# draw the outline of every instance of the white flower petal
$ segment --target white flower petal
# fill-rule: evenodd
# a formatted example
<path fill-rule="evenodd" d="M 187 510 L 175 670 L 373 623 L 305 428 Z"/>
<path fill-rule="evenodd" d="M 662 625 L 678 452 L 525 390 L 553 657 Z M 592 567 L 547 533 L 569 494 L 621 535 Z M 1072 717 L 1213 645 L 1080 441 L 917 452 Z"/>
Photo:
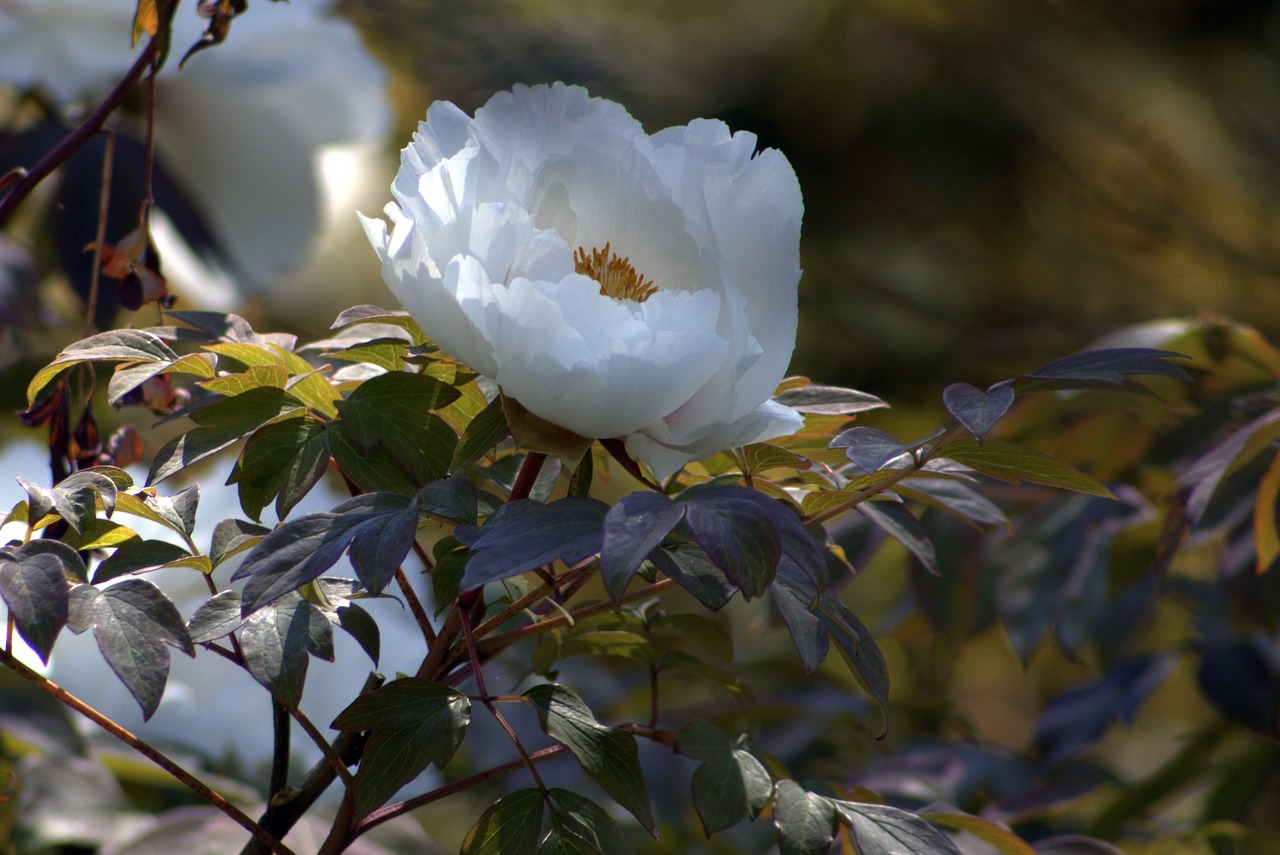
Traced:
<path fill-rule="evenodd" d="M 404 155 L 392 192 L 400 205 L 388 208 L 392 230 L 365 223 L 388 285 L 441 348 L 488 376 L 532 413 L 586 437 L 625 437 L 633 455 L 662 474 L 714 451 L 795 431 L 802 422 L 796 413 L 769 401 L 794 348 L 801 206 L 794 172 L 776 151 L 754 156 L 755 139 L 716 122 L 701 122 L 648 137 L 622 107 L 560 84 L 498 94 L 470 120 L 453 107 L 435 105 Z M 594 279 L 655 288 L 640 301 L 615 296 Z"/>

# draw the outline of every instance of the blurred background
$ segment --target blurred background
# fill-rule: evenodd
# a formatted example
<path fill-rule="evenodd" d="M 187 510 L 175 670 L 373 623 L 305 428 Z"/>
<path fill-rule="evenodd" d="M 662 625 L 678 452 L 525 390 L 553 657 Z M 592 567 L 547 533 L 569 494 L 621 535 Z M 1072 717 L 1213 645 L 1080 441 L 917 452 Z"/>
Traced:
<path fill-rule="evenodd" d="M 237 118 L 259 88 L 279 88 L 278 77 L 332 68 L 319 93 L 292 94 L 297 123 L 326 125 L 289 141 L 280 130 L 264 137 L 292 148 L 292 164 L 309 164 L 315 186 L 305 207 L 282 191 L 258 192 L 247 213 L 223 214 L 226 200 L 188 199 L 212 226 L 214 249 L 226 278 L 191 276 L 178 306 L 237 307 L 261 325 L 316 335 L 339 310 L 359 301 L 389 302 L 350 209 L 379 210 L 395 168 L 395 156 L 433 99 L 450 99 L 469 112 L 511 84 L 569 80 L 625 105 L 651 130 L 713 115 L 783 151 L 798 171 L 805 198 L 801 337 L 793 370 L 897 398 L 931 398 L 944 381 L 993 379 L 1061 355 L 1122 324 L 1161 316 L 1219 312 L 1275 331 L 1280 323 L 1276 199 L 1280 197 L 1280 12 L 1268 0 L 707 0 L 638 4 L 600 0 L 343 0 L 336 10 L 356 25 L 360 39 L 280 41 L 279 34 L 319 28 L 321 3 L 258 1 L 221 46 L 196 56 L 180 74 L 172 60 L 163 80 L 159 110 L 170 126 L 202 119 L 201 140 L 216 134 L 243 145 L 206 146 L 182 161 L 193 140 L 158 131 L 176 186 L 262 186 L 249 152 L 263 158 L 263 111 Z M 67 9 L 41 27 L 102 32 L 81 0 L 9 0 L 0 10 L 30 31 L 35 9 Z M 269 223 L 291 231 L 268 263 L 242 262 Z M 32 225 L 17 239 L 35 250 L 39 282 L 60 265 Z M 88 104 L 110 74 L 100 79 L 53 99 Z M 184 3 L 175 44 L 191 43 L 200 27 Z M 49 349 L 39 338 L 4 354 L 41 360 Z M 220 80 L 227 93 L 178 110 Z M 115 28 L 127 39 L 129 1 L 121 0 Z M 73 333 L 81 328 L 72 303 L 61 310 Z M 121 73 L 131 55 L 116 41 L 121 60 L 108 70 Z M 10 299 L 10 321 L 30 306 Z M 9 125 L 30 121 L 31 105 Z"/>
<path fill-rule="evenodd" d="M 158 202 L 182 238 L 160 249 L 180 307 L 239 311 L 259 330 L 286 330 L 317 339 L 340 310 L 357 303 L 392 304 L 352 210 L 376 213 L 388 198 L 397 155 L 432 100 L 448 99 L 469 112 L 514 83 L 571 81 L 624 105 L 651 130 L 714 116 L 784 152 L 796 169 L 805 198 L 800 335 L 792 369 L 823 383 L 858 387 L 891 401 L 900 424 L 934 426 L 942 419 L 937 393 L 951 381 L 983 383 L 1027 371 L 1125 325 L 1166 317 L 1226 315 L 1280 336 L 1280 4 L 1266 0 L 661 0 L 341 0 L 328 18 L 326 3 L 254 1 L 225 44 L 196 55 L 180 73 L 172 56 L 160 86 L 158 141 L 167 188 Z M 1025 668 L 996 628 L 965 641 L 964 657 L 903 616 L 904 576 L 886 561 L 855 582 L 859 614 L 869 625 L 908 627 L 885 647 L 900 686 L 898 737 L 912 734 L 911 709 L 923 719 L 949 704 L 944 730 L 1016 753 L 1032 744 L 1040 702 L 1090 674 L 1089 663 L 1045 645 Z M 0 170 L 35 159 L 128 68 L 129 0 L 109 12 L 87 0 L 0 0 L 0 81 L 11 85 L 0 105 Z M 66 343 L 84 336 L 84 227 L 96 219 L 102 151 L 22 208 L 0 242 L 0 406 L 17 411 L 29 377 Z M 1124 771 L 1138 776 L 1170 756 L 1189 726 L 1210 715 L 1185 667 L 1140 719 L 1141 738 L 1104 748 Z M 0 507 L 20 499 L 11 475 L 40 479 L 43 434 L 0 419 Z M 1162 613 L 1162 644 L 1188 634 L 1186 614 Z M 122 203 L 114 241 L 136 225 L 136 200 Z M 826 673 L 832 693 L 815 703 L 846 704 L 849 686 Z M 150 305 L 113 323 L 151 326 L 157 310 Z M 849 765 L 861 764 L 872 734 L 857 733 Z M 140 102 L 132 99 L 119 138 L 135 133 Z M 200 25 L 188 20 L 176 50 L 195 40 Z M 116 175 L 138 161 L 119 144 Z M 208 521 L 237 513 L 230 493 Z M 106 59 L 73 63 L 99 50 Z"/>

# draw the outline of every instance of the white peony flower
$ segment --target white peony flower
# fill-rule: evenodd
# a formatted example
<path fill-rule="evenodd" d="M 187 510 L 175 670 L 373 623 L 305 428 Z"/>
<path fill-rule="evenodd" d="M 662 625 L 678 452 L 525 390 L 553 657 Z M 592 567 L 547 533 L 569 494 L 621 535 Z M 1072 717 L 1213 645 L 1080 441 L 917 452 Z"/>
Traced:
<path fill-rule="evenodd" d="M 624 438 L 629 455 L 648 464 L 659 478 L 717 451 L 792 433 L 803 423 L 796 412 L 769 399 L 790 362 L 797 326 L 798 243 L 803 206 L 797 179 L 787 159 L 775 149 L 755 153 L 756 137 L 709 119 L 647 135 L 622 106 L 558 83 L 498 93 L 472 119 L 451 103 L 435 102 L 403 155 L 384 221 L 361 217 L 381 260 L 383 279 L 423 329 L 443 350 L 488 377 L 530 413 L 585 438 Z"/>

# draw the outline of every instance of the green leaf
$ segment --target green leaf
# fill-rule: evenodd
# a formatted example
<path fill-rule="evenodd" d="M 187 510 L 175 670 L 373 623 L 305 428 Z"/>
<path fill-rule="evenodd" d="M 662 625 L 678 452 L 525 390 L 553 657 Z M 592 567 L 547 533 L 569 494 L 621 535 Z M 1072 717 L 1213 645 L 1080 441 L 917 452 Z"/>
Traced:
<path fill-rule="evenodd" d="M 301 698 L 310 653 L 332 662 L 334 656 L 332 625 L 322 611 L 296 594 L 289 594 L 258 610 L 248 617 L 240 633 L 240 642 L 247 670 L 259 683 L 268 688 L 279 702 L 289 707 L 296 706 Z"/>
<path fill-rule="evenodd" d="M 148 478 L 148 484 L 154 484 L 248 436 L 263 425 L 286 418 L 305 414 L 305 408 L 299 400 L 283 390 L 269 387 L 260 387 L 191 412 L 190 417 L 197 427 L 171 440 L 155 456 Z"/>
<path fill-rule="evenodd" d="M 376 666 L 380 657 L 380 633 L 377 622 L 361 606 L 351 603 L 337 607 L 333 614 L 338 625 L 352 637 L 359 644 Z"/>
<path fill-rule="evenodd" d="M 69 599 L 69 576 L 74 575 L 67 563 L 68 557 L 59 550 L 31 550 L 24 547 L 0 550 L 0 594 L 8 606 L 9 614 L 21 636 L 46 664 L 57 636 L 68 621 Z"/>
<path fill-rule="evenodd" d="M 363 362 L 378 366 L 389 372 L 404 370 L 405 363 L 403 357 L 408 343 L 404 339 L 388 338 L 375 338 L 345 347 L 329 347 L 321 351 L 322 356 L 350 362 Z"/>
<path fill-rule="evenodd" d="M 327 430 L 330 448 L 338 469 L 363 492 L 388 492 L 410 496 L 422 487 L 387 450 L 379 446 L 369 450 L 360 447 L 350 435 L 342 420 L 329 423 Z"/>
<path fill-rule="evenodd" d="M 190 557 L 190 552 L 182 547 L 165 541 L 136 539 L 136 534 L 134 540 L 120 545 L 112 555 L 97 566 L 93 578 L 94 584 L 99 584 L 124 575 L 141 573 L 158 568 L 185 557 Z"/>
<path fill-rule="evenodd" d="M 460 849 L 460 855 L 537 855 L 545 804 L 541 790 L 531 788 L 518 791 L 502 797 L 485 811 L 468 833 Z"/>
<path fill-rule="evenodd" d="M 1115 498 L 1105 486 L 1081 472 L 1033 449 L 1005 442 L 992 440 L 981 444 L 967 441 L 948 445 L 943 451 L 944 456 L 994 478 L 1015 484 L 1025 481 L 1110 498 Z"/>
<path fill-rule="evenodd" d="M 543 730 L 552 738 L 569 748 L 588 775 L 617 802 L 633 814 L 650 833 L 656 835 L 656 829 L 647 791 L 638 758 L 638 753 L 634 737 L 620 730 L 600 724 L 580 697 L 564 686 L 553 684 L 543 684 L 527 690 L 522 696 L 534 705 Z"/>
<path fill-rule="evenodd" d="M 97 549 L 111 549 L 139 539 L 137 532 L 127 526 L 107 520 L 94 519 L 80 531 L 73 529 L 62 536 L 62 542 L 81 553 Z"/>
<path fill-rule="evenodd" d="M 842 822 L 851 827 L 859 855 L 900 855 L 905 852 L 914 855 L 961 855 L 946 836 L 920 817 L 899 809 L 882 805 L 865 804 L 839 800 L 831 800 Z"/>
<path fill-rule="evenodd" d="M 318 482 L 328 468 L 329 452 L 325 426 L 316 419 L 308 417 L 269 424 L 255 432 L 248 441 L 227 482 L 237 484 L 242 508 L 253 520 L 260 520 L 262 510 L 269 501 L 275 498 L 277 517 L 283 520 L 293 508 Z"/>
<path fill-rule="evenodd" d="M 633 851 L 622 829 L 604 809 L 585 797 L 564 789 L 552 788 L 549 792 L 552 804 L 551 817 L 552 830 L 539 849 L 539 855 L 614 855 L 626 855 Z"/>
<path fill-rule="evenodd" d="M 698 659 L 683 651 L 673 650 L 666 653 L 655 667 L 660 673 L 680 672 L 700 677 L 713 683 L 744 704 L 752 700 L 753 696 L 749 686 L 729 670 L 711 664 Z"/>
<path fill-rule="evenodd" d="M 340 398 L 340 393 L 325 377 L 326 367 L 318 368 L 299 355 L 276 345 L 273 345 L 289 374 L 290 378 L 286 387 L 294 396 L 328 419 L 336 418 L 338 414 L 336 403 Z"/>
<path fill-rule="evenodd" d="M 453 688 L 418 678 L 403 678 L 362 695 L 334 720 L 332 727 L 343 731 L 368 732 L 369 736 L 355 780 L 356 814 L 363 816 L 385 803 L 388 799 L 432 764 L 442 767 L 451 759 L 463 742 L 470 719 L 471 703 L 465 695 Z"/>
<path fill-rule="evenodd" d="M 806 470 L 812 466 L 812 461 L 795 453 L 768 443 L 755 443 L 739 449 L 742 456 L 744 474 L 758 474 L 774 469 Z"/>
<path fill-rule="evenodd" d="M 219 593 L 198 607 L 187 625 L 193 644 L 206 643 L 225 636 L 238 629 L 244 624 L 245 620 L 241 614 L 241 599 L 238 591 L 228 590 Z"/>
<path fill-rule="evenodd" d="M 509 435 L 509 428 L 502 407 L 500 398 L 495 398 L 466 426 L 455 449 L 447 470 L 450 476 L 464 472 L 481 457 Z"/>
<path fill-rule="evenodd" d="M 96 641 L 107 662 L 141 707 L 148 720 L 157 708 L 166 683 L 169 669 L 169 656 L 166 645 L 175 647 L 194 657 L 194 647 L 176 606 L 154 584 L 132 577 L 102 590 L 92 603 L 92 622 Z"/>
<path fill-rule="evenodd" d="M 834 838 L 836 827 L 836 810 L 830 800 L 807 791 L 791 780 L 782 780 L 777 783 L 773 807 L 774 823 L 779 835 L 780 855 L 827 855 Z M 922 855 L 911 849 L 905 849 L 898 855 Z M 871 855 L 860 850 L 859 855 Z"/>
<path fill-rule="evenodd" d="M 743 738 L 734 743 L 721 731 L 703 720 L 695 720 L 682 729 L 677 741 L 677 750 L 703 762 L 695 772 L 692 779 L 693 802 L 707 836 L 735 825 L 746 816 L 756 818 L 768 804 L 773 792 L 773 782 L 764 766 L 751 754 L 742 748 Z"/>
<path fill-rule="evenodd" d="M 353 307 L 341 313 L 331 326 L 334 331 L 357 324 L 372 323 L 395 325 L 409 332 L 415 344 L 421 344 L 427 340 L 416 323 L 407 311 L 399 310 L 388 310 L 372 305 L 365 304 Z"/>
<path fill-rule="evenodd" d="M 282 364 L 264 364 L 251 366 L 244 372 L 219 376 L 213 379 L 202 381 L 197 384 L 208 391 L 228 397 L 234 397 L 250 390 L 262 387 L 268 387 L 284 390 L 288 379 L 288 373 Z"/>
<path fill-rule="evenodd" d="M 459 393 L 454 387 L 421 374 L 399 372 L 377 376 L 364 382 L 339 406 L 342 421 L 349 436 L 364 453 L 383 448 L 419 488 L 445 475 L 454 454 L 457 438 L 451 428 L 433 411 L 457 399 Z"/>
<path fill-rule="evenodd" d="M 149 332 L 133 329 L 118 329 L 97 334 L 69 345 L 47 366 L 39 371 L 29 384 L 27 390 L 28 402 L 33 403 L 56 376 L 69 365 L 85 362 L 110 361 L 143 362 L 174 362 L 179 356 L 160 338 Z"/>
<path fill-rule="evenodd" d="M 194 516 L 199 497 L 199 484 L 194 484 L 172 497 L 161 496 L 145 491 L 136 494 L 130 493 L 118 494 L 117 509 L 121 512 L 157 523 L 187 537 L 191 535 L 194 528 Z"/>

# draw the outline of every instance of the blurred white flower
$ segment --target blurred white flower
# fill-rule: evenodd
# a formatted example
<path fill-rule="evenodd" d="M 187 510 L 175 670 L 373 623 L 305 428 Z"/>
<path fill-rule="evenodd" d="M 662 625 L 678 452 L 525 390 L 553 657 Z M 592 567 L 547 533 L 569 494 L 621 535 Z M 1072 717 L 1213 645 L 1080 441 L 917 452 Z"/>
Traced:
<path fill-rule="evenodd" d="M 785 156 L 773 149 L 755 153 L 756 137 L 705 119 L 650 135 L 621 106 L 558 83 L 497 94 L 471 118 L 447 101 L 434 103 L 403 156 L 386 213 L 392 223 L 361 217 L 382 262 L 383 279 L 428 335 L 445 351 L 498 383 L 502 390 L 534 415 L 588 438 L 624 438 L 628 452 L 663 478 L 684 464 L 724 449 L 792 433 L 802 424 L 799 414 L 769 399 L 791 360 L 797 325 L 798 246 L 803 207 L 797 179 Z"/>
<path fill-rule="evenodd" d="M 235 281 L 210 282 L 208 271 L 192 272 L 200 281 L 200 304 L 210 308 L 230 309 L 242 296 L 263 293 L 283 275 L 301 267 L 316 247 L 317 233 L 332 220 L 330 196 L 345 195 L 344 210 L 350 210 L 351 191 L 326 180 L 334 157 L 350 168 L 353 156 L 369 161 L 391 122 L 384 91 L 385 73 L 364 48 L 352 24 L 329 13 L 329 0 L 295 0 L 289 3 L 259 3 L 233 21 L 227 41 L 193 56 L 181 71 L 176 64 L 208 22 L 195 14 L 195 3 L 181 3 L 175 16 L 172 52 L 157 84 L 156 142 L 167 166 L 196 202 L 231 261 Z M 110 90 L 137 57 L 129 48 L 135 0 L 0 0 L 0 81 L 24 90 L 39 90 L 57 106 L 90 105 Z"/>

